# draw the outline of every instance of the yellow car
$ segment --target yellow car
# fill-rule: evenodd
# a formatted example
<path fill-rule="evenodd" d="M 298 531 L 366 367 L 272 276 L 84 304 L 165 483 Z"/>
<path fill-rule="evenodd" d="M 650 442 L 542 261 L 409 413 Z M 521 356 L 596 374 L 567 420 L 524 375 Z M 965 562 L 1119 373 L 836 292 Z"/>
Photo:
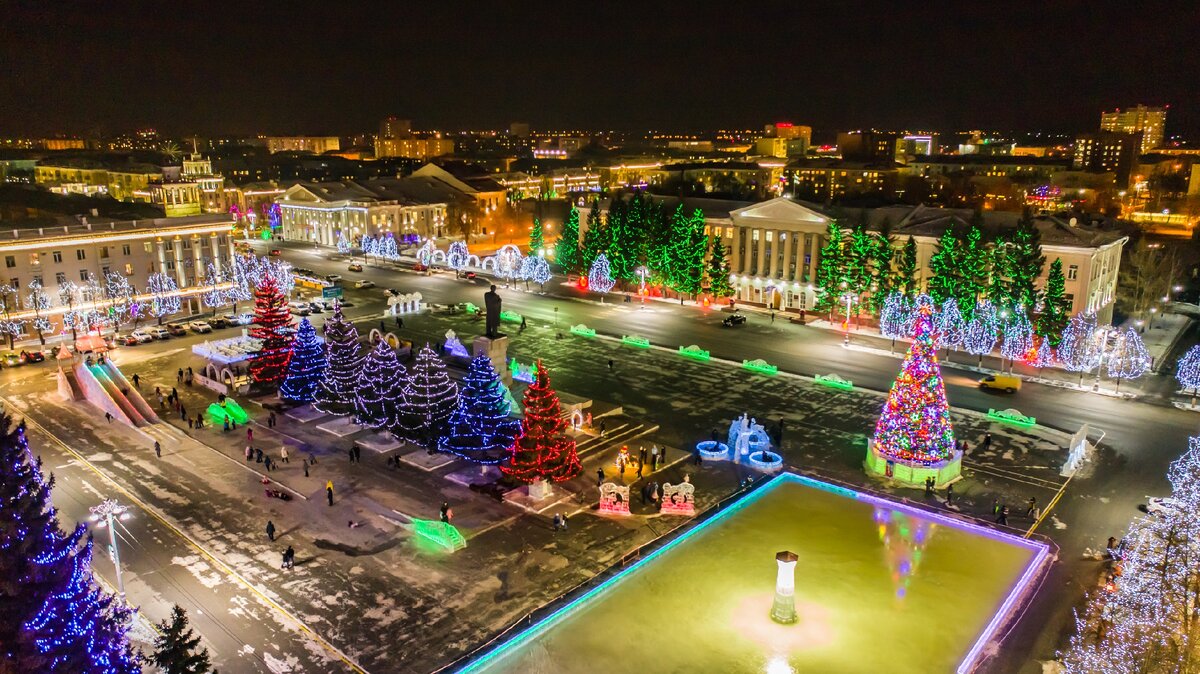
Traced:
<path fill-rule="evenodd" d="M 981 389 L 992 389 L 1001 390 L 1007 393 L 1014 393 L 1020 389 L 1023 381 L 1017 376 L 998 374 L 985 377 L 978 382 Z"/>

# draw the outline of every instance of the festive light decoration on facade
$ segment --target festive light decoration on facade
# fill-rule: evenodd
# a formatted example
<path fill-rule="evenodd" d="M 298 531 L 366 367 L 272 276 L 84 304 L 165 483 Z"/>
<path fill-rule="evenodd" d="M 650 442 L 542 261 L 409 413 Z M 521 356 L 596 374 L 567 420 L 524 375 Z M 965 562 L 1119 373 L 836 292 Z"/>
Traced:
<path fill-rule="evenodd" d="M 83 524 L 63 533 L 50 494 L 51 484 L 43 475 L 27 443 L 23 425 L 14 427 L 8 415 L 0 415 L 0 501 L 6 505 L 0 511 L 0 574 L 9 581 L 4 600 L 4 619 L 0 621 L 0 641 L 3 645 L 3 662 L 12 672 L 81 672 L 111 674 L 134 674 L 141 669 L 128 641 L 127 634 L 132 617 L 131 610 L 113 596 L 102 593 L 93 579 L 91 568 L 93 545 Z"/>
<path fill-rule="evenodd" d="M 955 444 L 949 409 L 936 355 L 937 348 L 929 307 L 923 307 L 915 317 L 912 344 L 904 360 L 899 374 L 890 391 L 882 413 L 877 423 L 874 440 L 876 450 L 880 455 L 903 461 L 928 465 L 953 458 Z"/>
<path fill-rule="evenodd" d="M 590 268 L 588 276 L 588 286 L 590 290 L 600 293 L 605 294 L 611 291 L 615 285 L 615 281 L 612 276 L 609 262 L 605 254 L 599 253 L 596 257 Z"/>
<path fill-rule="evenodd" d="M 318 385 L 325 379 L 328 365 L 325 352 L 325 346 L 317 336 L 313 327 L 307 318 L 302 318 L 297 329 L 285 377 L 279 389 L 280 397 L 287 400 L 304 403 L 313 402 Z"/>
<path fill-rule="evenodd" d="M 891 292 L 885 300 L 880 316 L 880 331 L 883 336 L 894 340 L 898 338 L 906 338 L 911 334 L 913 321 L 913 307 L 907 296 L 899 292 Z"/>
<path fill-rule="evenodd" d="M 564 434 L 566 423 L 562 416 L 560 403 L 556 392 L 551 388 L 546 369 L 539 360 L 536 369 L 535 381 L 526 389 L 523 400 L 525 415 L 522 425 L 522 433 L 509 449 L 508 461 L 501 466 L 501 470 L 510 477 L 525 483 L 531 483 L 540 479 L 559 482 L 571 479 L 580 473 L 582 469 L 576 450 L 575 442 Z"/>
<path fill-rule="evenodd" d="M 446 434 L 449 421 L 457 405 L 458 387 L 449 377 L 444 363 L 427 343 L 418 353 L 404 391 L 405 402 L 402 407 L 399 433 L 408 441 L 424 447 L 436 447 L 439 440 Z"/>
<path fill-rule="evenodd" d="M 959 309 L 957 301 L 953 298 L 947 298 L 942 304 L 935 317 L 935 332 L 941 346 L 948 348 L 960 346 L 964 341 L 966 329 L 966 325 Z"/>
<path fill-rule="evenodd" d="M 998 338 L 999 322 L 996 307 L 988 300 L 984 299 L 976 304 L 971 320 L 967 323 L 963 340 L 963 346 L 970 353 L 981 357 L 992 352 Z"/>
<path fill-rule="evenodd" d="M 450 244 L 447 254 L 447 265 L 452 269 L 456 271 L 461 271 L 467 266 L 470 254 L 467 244 L 462 241 L 455 241 Z"/>
<path fill-rule="evenodd" d="M 1070 319 L 1065 329 L 1057 350 L 1058 357 L 1063 366 L 1068 370 L 1082 373 L 1091 372 L 1099 365 L 1103 354 L 1101 345 L 1097 339 L 1097 320 L 1095 314 L 1088 312 L 1077 314 Z"/>
<path fill-rule="evenodd" d="M 1005 312 L 1003 327 L 1003 341 L 1001 345 L 1001 353 L 1003 357 L 1013 361 L 1024 360 L 1033 347 L 1033 327 L 1023 307 L 1017 306 Z"/>
<path fill-rule="evenodd" d="M 162 272 L 156 272 L 149 275 L 147 285 L 148 292 L 152 294 L 152 298 L 150 306 L 150 314 L 158 319 L 177 313 L 181 310 L 181 302 L 178 292 L 178 285 L 174 278 Z"/>
<path fill-rule="evenodd" d="M 255 300 L 254 325 L 249 332 L 250 336 L 261 341 L 260 349 L 254 353 L 250 366 L 250 373 L 253 381 L 262 385 L 277 385 L 284 377 L 290 356 L 293 337 L 291 330 L 292 325 L 285 295 L 279 287 L 274 276 L 269 274 L 255 290 Z"/>
<path fill-rule="evenodd" d="M 1151 358 L 1138 331 L 1132 327 L 1128 327 L 1118 335 L 1113 350 L 1106 358 L 1105 365 L 1109 377 L 1119 380 L 1139 378 L 1149 370 L 1151 363 Z"/>
<path fill-rule="evenodd" d="M 497 464 L 507 456 L 507 451 L 521 431 L 520 422 L 510 417 L 511 408 L 504 388 L 487 355 L 481 354 L 472 360 L 463 382 L 457 406 L 449 420 L 447 433 L 438 441 L 438 449 L 458 455 L 479 464 Z"/>
<path fill-rule="evenodd" d="M 395 350 L 384 340 L 380 340 L 366 358 L 362 365 L 354 406 L 355 419 L 357 423 L 380 430 L 394 432 L 399 427 L 401 408 L 406 402 L 405 389 L 407 382 L 407 373 L 403 365 L 398 361 Z"/>

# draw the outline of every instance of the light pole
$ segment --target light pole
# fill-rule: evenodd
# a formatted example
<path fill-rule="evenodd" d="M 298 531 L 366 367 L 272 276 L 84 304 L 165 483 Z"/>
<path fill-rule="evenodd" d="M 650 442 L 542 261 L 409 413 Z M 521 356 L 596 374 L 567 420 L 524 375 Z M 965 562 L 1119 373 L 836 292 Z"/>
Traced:
<path fill-rule="evenodd" d="M 97 523 L 97 528 L 108 527 L 110 539 L 110 555 L 114 564 L 118 591 L 123 601 L 125 595 L 119 553 L 117 543 L 117 537 L 114 527 L 114 519 L 125 520 L 129 518 L 128 507 L 118 504 L 114 499 L 109 499 L 96 506 L 90 508 L 91 515 L 90 520 Z"/>
<path fill-rule="evenodd" d="M 645 304 L 646 283 L 646 279 L 648 271 L 645 266 L 640 266 L 636 269 L 636 273 L 639 275 L 640 281 L 639 294 L 641 298 L 641 302 L 643 309 Z"/>
<path fill-rule="evenodd" d="M 843 346 L 849 346 L 849 330 L 851 306 L 855 297 L 854 293 L 846 292 L 840 298 L 846 302 L 844 329 L 844 339 Z"/>

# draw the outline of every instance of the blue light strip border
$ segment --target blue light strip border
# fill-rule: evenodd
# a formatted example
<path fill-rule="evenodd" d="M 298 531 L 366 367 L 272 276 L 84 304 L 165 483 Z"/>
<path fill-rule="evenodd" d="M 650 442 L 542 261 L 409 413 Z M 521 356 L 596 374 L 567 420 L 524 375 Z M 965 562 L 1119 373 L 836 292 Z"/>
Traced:
<path fill-rule="evenodd" d="M 794 473 L 784 472 L 719 513 L 707 519 L 622 571 L 573 600 L 488 652 L 457 670 L 457 674 L 468 674 L 481 671 L 492 662 L 544 633 L 588 601 L 603 593 L 626 577 L 710 526 L 725 519 L 751 503 L 756 501 L 786 481 L 798 482 L 807 486 L 876 505 L 902 511 L 1003 542 L 1017 545 L 1032 550 L 1034 554 L 1021 577 L 1014 585 L 956 670 L 957 674 L 967 674 L 977 665 L 984 648 L 1000 628 L 1016 603 L 1051 554 L 1049 545 L 1009 534 L 972 522 L 958 519 Z"/>

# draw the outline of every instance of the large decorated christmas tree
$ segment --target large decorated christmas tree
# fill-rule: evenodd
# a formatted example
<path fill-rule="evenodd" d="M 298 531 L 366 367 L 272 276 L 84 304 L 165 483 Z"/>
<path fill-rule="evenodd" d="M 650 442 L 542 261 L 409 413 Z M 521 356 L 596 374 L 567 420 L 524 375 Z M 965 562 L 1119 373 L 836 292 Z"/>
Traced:
<path fill-rule="evenodd" d="M 324 325 L 323 329 L 328 349 L 328 368 L 315 393 L 314 407 L 320 411 L 329 414 L 348 415 L 354 412 L 363 360 L 361 353 L 358 333 L 354 325 L 345 319 L 339 302 L 335 307 L 333 315 Z"/>
<path fill-rule="evenodd" d="M 545 367 L 538 361 L 535 381 L 527 388 L 524 395 L 525 417 L 522 423 L 522 433 L 509 449 L 508 461 L 500 467 L 508 477 L 530 484 L 540 479 L 558 482 L 570 479 L 579 474 L 582 468 L 577 454 L 575 442 L 564 434 L 565 423 L 557 394 L 550 385 Z"/>
<path fill-rule="evenodd" d="M 891 390 L 875 429 L 874 441 L 868 457 L 868 466 L 873 472 L 886 474 L 901 481 L 922 484 L 926 477 L 933 476 L 939 485 L 958 475 L 955 442 L 945 390 L 936 353 L 938 347 L 929 304 L 918 307 L 913 326 L 913 341 Z M 952 461 L 955 466 L 948 472 L 942 470 Z"/>
<path fill-rule="evenodd" d="M 458 387 L 449 377 L 445 365 L 427 343 L 418 353 L 405 390 L 405 403 L 402 408 L 399 434 L 410 442 L 427 448 L 436 447 L 440 438 L 446 434 L 449 421 L 456 407 L 458 396 Z"/>
<path fill-rule="evenodd" d="M 303 403 L 313 402 L 318 384 L 324 379 L 327 368 L 327 362 L 324 345 L 317 336 L 313 327 L 307 318 L 302 318 L 294 340 L 285 378 L 280 387 L 280 398 Z"/>
<path fill-rule="evenodd" d="M 261 340 L 261 347 L 254 355 L 250 365 L 250 374 L 255 383 L 263 385 L 278 385 L 286 374 L 292 343 L 291 320 L 285 296 L 274 274 L 263 275 L 262 281 L 255 290 L 254 326 L 250 331 L 251 337 Z"/>
<path fill-rule="evenodd" d="M 404 389 L 407 383 L 407 374 L 403 365 L 398 361 L 395 350 L 390 347 L 386 341 L 381 339 L 372 352 L 367 356 L 362 367 L 354 405 L 355 418 L 357 423 L 386 431 L 393 431 L 399 426 L 400 410 L 405 401 Z"/>
<path fill-rule="evenodd" d="M 40 461 L 32 461 L 23 426 L 13 428 L 9 416 L 0 415 L 0 580 L 0 672 L 99 672 L 121 674 L 140 672 L 140 665 L 126 638 L 132 612 L 113 596 L 102 593 L 92 578 L 91 564 L 93 545 L 83 524 L 63 533 L 49 495 L 54 481 L 43 477 Z"/>
<path fill-rule="evenodd" d="M 520 422 L 510 417 L 511 409 L 507 394 L 487 354 L 480 354 L 472 360 L 460 391 L 458 405 L 450 419 L 447 434 L 441 438 L 438 444 L 439 450 L 453 453 L 480 464 L 497 464 L 506 457 L 508 449 L 520 433 Z"/>

